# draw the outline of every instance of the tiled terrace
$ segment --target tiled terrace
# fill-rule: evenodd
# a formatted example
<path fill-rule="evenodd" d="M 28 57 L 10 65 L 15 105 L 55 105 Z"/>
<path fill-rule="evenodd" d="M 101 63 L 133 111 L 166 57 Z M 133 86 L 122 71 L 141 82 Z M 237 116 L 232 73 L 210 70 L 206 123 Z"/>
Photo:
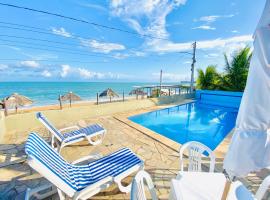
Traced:
<path fill-rule="evenodd" d="M 97 122 L 103 125 L 108 131 L 103 144 L 96 147 L 89 146 L 87 142 L 83 142 L 78 145 L 67 147 L 62 150 L 62 154 L 69 162 L 92 153 L 101 153 L 104 155 L 108 154 L 122 147 L 128 147 L 130 148 L 145 161 L 145 169 L 151 174 L 160 199 L 168 199 L 168 197 L 170 186 L 170 180 L 175 177 L 179 167 L 179 160 L 178 152 L 144 134 L 140 131 L 120 121 L 113 116 L 105 116 L 97 118 L 80 121 L 79 120 L 78 125 L 83 126 L 90 123 Z M 1 195 L 0 199 L 23 199 L 27 187 L 33 188 L 48 182 L 43 178 L 41 177 L 28 166 L 27 163 L 19 160 L 19 163 L 0 167 L 0 189 Z M 0 145 L 0 161 L 3 162 L 3 159 L 10 160 L 14 154 L 18 158 L 24 158 L 24 144 L 18 145 Z M 123 194 L 118 191 L 117 187 L 113 186 L 107 190 L 93 197 L 92 199 L 129 199 L 129 194 Z M 251 174 L 245 183 L 252 191 L 256 190 L 262 179 L 257 175 Z M 43 128 L 35 131 L 41 133 L 44 137 L 48 137 L 48 133 Z M 222 159 L 218 159 L 219 170 L 222 165 Z M 58 199 L 57 194 L 47 199 Z M 71 125 L 72 124 L 63 124 L 63 127 Z M 267 172 L 259 176 L 265 176 Z M 131 178 L 130 178 L 126 182 L 130 182 Z"/>

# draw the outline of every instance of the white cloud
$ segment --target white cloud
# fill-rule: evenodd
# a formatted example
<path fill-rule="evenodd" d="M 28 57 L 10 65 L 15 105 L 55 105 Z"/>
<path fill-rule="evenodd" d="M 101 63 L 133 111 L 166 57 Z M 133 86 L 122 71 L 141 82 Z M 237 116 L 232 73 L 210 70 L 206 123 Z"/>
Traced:
<path fill-rule="evenodd" d="M 239 31 L 237 30 L 233 30 L 230 32 L 235 33 L 239 33 Z"/>
<path fill-rule="evenodd" d="M 210 53 L 204 56 L 204 57 L 208 58 L 219 57 L 220 55 L 221 54 L 214 53 Z"/>
<path fill-rule="evenodd" d="M 206 25 L 200 25 L 202 26 L 195 27 L 191 29 L 196 29 L 209 30 L 214 30 L 217 28 Z"/>
<path fill-rule="evenodd" d="M 115 53 L 113 56 L 114 58 L 119 59 L 124 59 L 130 56 L 130 54 L 126 53 Z"/>
<path fill-rule="evenodd" d="M 86 47 L 90 47 L 92 50 L 96 52 L 109 53 L 112 51 L 114 51 L 125 50 L 125 46 L 121 44 L 113 43 L 105 43 L 99 42 L 95 40 L 91 40 L 81 39 L 81 44 Z"/>
<path fill-rule="evenodd" d="M 27 60 L 25 61 L 21 61 L 20 64 L 22 66 L 33 68 L 37 68 L 41 65 L 36 61 L 32 60 Z"/>
<path fill-rule="evenodd" d="M 93 72 L 84 68 L 78 68 L 79 73 L 82 78 L 89 79 L 95 78 L 100 79 L 105 77 L 105 75 L 101 73 L 95 72 Z"/>
<path fill-rule="evenodd" d="M 112 15 L 120 18 L 128 23 L 130 27 L 139 33 L 149 35 L 153 37 L 168 37 L 169 35 L 166 29 L 166 18 L 169 13 L 175 8 L 181 5 L 185 4 L 186 0 L 174 0 L 170 1 L 166 0 L 147 0 L 149 1 L 143 0 L 112 0 L 110 6 Z M 143 17 L 146 18 L 146 22 L 144 19 L 144 23 L 140 23 L 140 21 Z"/>
<path fill-rule="evenodd" d="M 191 64 L 191 61 L 186 61 L 182 64 Z"/>
<path fill-rule="evenodd" d="M 203 16 L 198 19 L 193 20 L 195 21 L 199 21 L 208 23 L 212 23 L 216 21 L 217 19 L 224 18 L 229 18 L 234 17 L 234 14 L 229 14 L 231 15 L 217 15 Z"/>
<path fill-rule="evenodd" d="M 58 28 L 52 28 L 52 32 L 57 35 L 58 35 L 65 37 L 69 37 L 67 38 L 72 37 L 72 34 L 68 32 L 62 27 Z"/>
<path fill-rule="evenodd" d="M 5 70 L 8 68 L 8 65 L 4 64 L 0 64 L 0 71 Z"/>
<path fill-rule="evenodd" d="M 69 65 L 63 64 L 65 65 L 61 65 L 62 69 L 60 73 L 60 75 L 62 78 L 66 77 L 71 70 L 71 67 Z"/>
<path fill-rule="evenodd" d="M 200 49 L 212 49 L 216 48 L 221 49 L 234 49 L 234 50 L 240 46 L 244 46 L 252 42 L 253 41 L 252 36 L 253 35 L 241 35 L 243 36 L 238 36 L 227 38 L 219 38 L 211 40 L 205 40 L 197 41 L 197 48 Z M 191 50 L 192 46 L 191 48 L 192 41 L 183 43 L 175 43 L 167 41 L 156 41 L 156 42 L 152 44 L 152 48 L 151 51 L 160 52 L 175 52 Z"/>
<path fill-rule="evenodd" d="M 48 78 L 52 76 L 52 75 L 48 70 L 44 70 L 41 74 L 43 77 L 47 77 Z"/>
<path fill-rule="evenodd" d="M 84 7 L 95 9 L 101 11 L 106 11 L 106 7 L 105 9 L 103 6 L 95 4 L 89 3 L 80 3 L 82 4 L 78 4 Z"/>

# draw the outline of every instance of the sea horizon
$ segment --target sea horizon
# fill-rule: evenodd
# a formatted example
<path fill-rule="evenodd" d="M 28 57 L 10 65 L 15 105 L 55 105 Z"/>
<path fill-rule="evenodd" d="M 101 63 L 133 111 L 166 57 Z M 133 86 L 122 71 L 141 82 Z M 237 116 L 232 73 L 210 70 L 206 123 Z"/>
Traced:
<path fill-rule="evenodd" d="M 112 89 L 122 97 L 123 92 L 127 98 L 131 90 L 134 89 L 134 86 L 141 86 L 145 85 L 160 84 L 157 82 L 104 82 L 96 82 L 66 81 L 64 82 L 60 81 L 58 82 L 54 81 L 50 82 L 36 81 L 10 81 L 8 82 L 2 82 L 0 85 L 0 97 L 1 99 L 14 93 L 18 93 L 22 95 L 26 96 L 35 102 L 30 107 L 37 106 L 42 106 L 58 104 L 58 99 L 59 95 L 63 95 L 68 92 L 72 91 L 81 97 L 83 101 L 91 101 L 96 100 L 96 95 L 101 92 L 108 88 Z M 173 82 L 167 82 L 163 84 L 181 84 L 181 82 L 177 83 Z"/>

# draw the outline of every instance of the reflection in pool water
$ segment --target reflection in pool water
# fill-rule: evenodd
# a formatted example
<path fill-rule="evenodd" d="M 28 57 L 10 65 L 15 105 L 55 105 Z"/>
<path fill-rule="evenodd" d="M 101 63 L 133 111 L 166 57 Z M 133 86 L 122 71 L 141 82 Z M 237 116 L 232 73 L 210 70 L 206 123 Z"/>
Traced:
<path fill-rule="evenodd" d="M 214 150 L 219 144 L 227 135 L 234 127 L 238 111 L 238 109 L 234 108 L 211 105 L 203 103 L 199 101 L 195 102 L 177 106 L 155 111 L 139 115 L 133 116 L 129 118 L 132 121 L 150 129 L 179 143 L 183 144 L 189 141 L 198 141 L 206 145 Z"/>

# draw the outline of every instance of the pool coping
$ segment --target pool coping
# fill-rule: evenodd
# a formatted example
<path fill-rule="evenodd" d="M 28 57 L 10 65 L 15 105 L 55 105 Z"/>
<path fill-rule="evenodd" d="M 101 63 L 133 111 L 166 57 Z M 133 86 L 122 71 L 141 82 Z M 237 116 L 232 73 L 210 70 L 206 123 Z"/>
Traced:
<path fill-rule="evenodd" d="M 177 152 L 179 152 L 179 150 L 181 146 L 182 145 L 156 132 L 149 129 L 130 120 L 128 118 L 135 115 L 143 114 L 149 112 L 166 108 L 173 107 L 178 105 L 182 105 L 196 101 L 197 100 L 190 100 L 190 99 L 179 103 L 171 105 L 156 106 L 154 107 L 138 110 L 131 112 L 114 115 L 114 118 L 144 134 L 159 142 L 163 144 L 169 148 Z M 214 151 L 216 156 L 216 162 L 222 162 L 228 149 L 231 139 L 233 131 L 233 129 L 223 140 L 217 147 Z"/>

